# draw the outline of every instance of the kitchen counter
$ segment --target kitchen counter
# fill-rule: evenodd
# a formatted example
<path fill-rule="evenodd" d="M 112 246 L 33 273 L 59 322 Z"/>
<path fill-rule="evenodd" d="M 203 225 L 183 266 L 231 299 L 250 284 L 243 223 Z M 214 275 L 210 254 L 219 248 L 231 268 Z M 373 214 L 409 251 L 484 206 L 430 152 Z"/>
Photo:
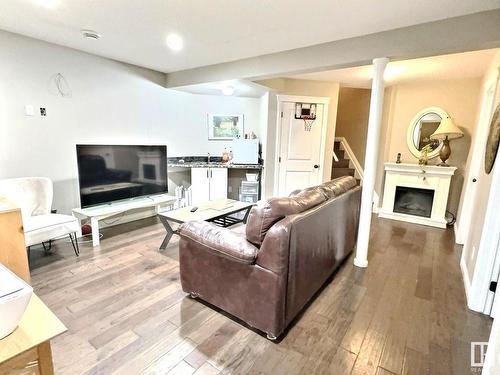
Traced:
<path fill-rule="evenodd" d="M 169 157 L 167 161 L 168 168 L 208 168 L 206 167 L 215 168 L 244 169 L 254 169 L 259 170 L 264 168 L 261 164 L 239 164 L 223 163 L 221 157 L 210 157 L 210 162 L 206 161 L 209 159 L 206 157 L 189 156 L 185 157 Z"/>
<path fill-rule="evenodd" d="M 233 164 L 218 162 L 199 162 L 193 161 L 195 162 L 186 162 L 182 163 L 176 162 L 168 162 L 168 168 L 204 168 L 208 167 L 213 168 L 219 168 L 242 169 L 263 169 L 262 165 L 258 164 Z"/>

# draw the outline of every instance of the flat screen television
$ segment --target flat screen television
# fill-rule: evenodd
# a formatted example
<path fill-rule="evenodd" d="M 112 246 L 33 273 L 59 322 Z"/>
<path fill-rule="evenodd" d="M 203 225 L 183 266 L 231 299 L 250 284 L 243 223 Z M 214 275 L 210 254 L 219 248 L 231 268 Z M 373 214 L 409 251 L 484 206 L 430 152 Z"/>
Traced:
<path fill-rule="evenodd" d="M 78 172 L 81 208 L 83 208 L 116 201 L 164 193 L 168 193 L 167 172 L 167 147 L 163 145 L 76 145 L 77 154 Z"/>

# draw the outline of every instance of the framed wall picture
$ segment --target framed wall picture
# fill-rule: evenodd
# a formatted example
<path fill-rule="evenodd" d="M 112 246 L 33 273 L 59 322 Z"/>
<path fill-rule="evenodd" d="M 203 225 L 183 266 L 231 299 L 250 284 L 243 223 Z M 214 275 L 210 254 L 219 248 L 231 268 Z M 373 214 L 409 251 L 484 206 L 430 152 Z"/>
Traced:
<path fill-rule="evenodd" d="M 494 113 L 491 120 L 489 132 L 485 149 L 485 156 L 484 160 L 485 166 L 485 170 L 486 174 L 490 174 L 493 168 L 498 151 L 500 142 L 500 103 L 498 103 Z"/>
<path fill-rule="evenodd" d="M 244 121 L 243 114 L 208 114 L 208 136 L 209 140 L 230 140 L 234 138 L 243 138 L 244 132 Z"/>

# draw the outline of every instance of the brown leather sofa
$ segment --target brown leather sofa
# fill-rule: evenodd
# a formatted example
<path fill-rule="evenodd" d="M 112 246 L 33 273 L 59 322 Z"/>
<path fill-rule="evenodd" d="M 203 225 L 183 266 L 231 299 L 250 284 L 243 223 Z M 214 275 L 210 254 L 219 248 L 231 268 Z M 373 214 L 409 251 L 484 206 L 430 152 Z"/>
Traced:
<path fill-rule="evenodd" d="M 354 248 L 357 237 L 361 191 L 354 178 L 349 176 L 330 181 L 321 185 L 292 193 L 290 197 L 276 198 L 259 202 L 250 212 L 244 234 L 240 233 L 205 222 L 188 222 L 180 226 L 180 276 L 183 290 L 220 308 L 267 334 L 270 339 L 278 337 Z"/>

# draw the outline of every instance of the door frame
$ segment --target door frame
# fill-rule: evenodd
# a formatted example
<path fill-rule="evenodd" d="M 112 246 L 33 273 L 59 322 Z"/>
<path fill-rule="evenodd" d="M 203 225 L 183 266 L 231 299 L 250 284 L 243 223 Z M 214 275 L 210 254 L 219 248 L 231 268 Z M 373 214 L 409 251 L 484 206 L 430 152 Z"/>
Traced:
<path fill-rule="evenodd" d="M 277 110 L 276 133 L 275 151 L 274 172 L 274 177 L 273 196 L 279 196 L 280 163 L 279 160 L 281 148 L 282 112 L 284 103 L 290 102 L 295 103 L 299 102 L 304 103 L 315 103 L 323 105 L 322 117 L 323 119 L 323 127 L 321 133 L 320 160 L 319 162 L 320 167 L 318 172 L 323 180 L 324 164 L 325 158 L 328 122 L 328 115 L 330 98 L 328 97 L 302 96 L 290 95 L 285 95 L 277 94 Z"/>
<path fill-rule="evenodd" d="M 467 293 L 467 301 L 469 309 L 489 315 L 492 311 L 494 293 L 489 291 L 490 283 L 493 279 L 498 277 L 498 265 L 500 254 L 498 254 L 500 237 L 500 223 L 497 212 L 500 205 L 500 194 L 496 194 L 500 189 L 500 158 L 497 153 L 495 164 L 491 172 L 493 174 L 489 193 L 487 206 L 475 265 L 475 270 Z M 498 68 L 496 76 L 491 81 L 487 83 L 486 96 L 490 93 L 493 87 L 493 91 L 491 101 L 491 110 L 487 115 L 487 121 L 490 121 L 497 100 L 496 95 L 498 91 L 498 86 L 500 75 L 500 68 Z M 464 195 L 464 202 L 474 197 L 472 194 L 474 189 Z M 471 205 L 470 212 L 467 212 L 468 224 L 472 220 L 473 212 L 473 208 Z M 461 263 L 462 269 L 466 269 L 464 254 L 462 251 Z M 465 237 L 465 246 L 471 230 L 467 230 Z M 480 164 L 484 150 L 482 146 Z M 470 276 L 468 274 L 464 274 L 464 280 Z M 489 130 L 489 122 L 485 127 Z M 485 139 L 488 132 L 484 132 Z M 478 168 L 483 168 L 482 163 Z M 462 228 L 463 222 L 459 224 Z"/>
<path fill-rule="evenodd" d="M 498 249 L 498 245 L 500 240 L 500 220 L 498 220 L 498 207 L 500 207 L 500 194 L 496 194 L 500 189 L 500 158 L 497 154 L 495 165 L 492 171 L 493 175 L 490 190 L 483 228 L 475 266 L 475 271 L 471 283 L 471 289 L 469 295 L 469 308 L 489 315 L 491 312 L 493 299 L 492 293 L 488 290 L 493 277 L 496 263 Z"/>
<path fill-rule="evenodd" d="M 470 234 L 469 228 L 474 212 L 473 201 L 476 195 L 476 184 L 472 181 L 474 177 L 477 177 L 477 171 L 483 167 L 481 162 L 484 149 L 481 154 L 472 156 L 467 176 L 467 180 L 464 186 L 464 191 L 463 206 L 460 214 L 458 226 L 456 222 L 454 230 L 457 244 L 465 245 Z M 487 136 L 489 127 L 489 122 L 493 113 L 495 100 L 495 95 L 498 87 L 499 73 L 484 84 L 485 89 L 478 119 L 478 129 L 474 143 L 472 146 L 472 151 L 479 149 L 481 145 L 486 143 L 485 140 Z"/>

